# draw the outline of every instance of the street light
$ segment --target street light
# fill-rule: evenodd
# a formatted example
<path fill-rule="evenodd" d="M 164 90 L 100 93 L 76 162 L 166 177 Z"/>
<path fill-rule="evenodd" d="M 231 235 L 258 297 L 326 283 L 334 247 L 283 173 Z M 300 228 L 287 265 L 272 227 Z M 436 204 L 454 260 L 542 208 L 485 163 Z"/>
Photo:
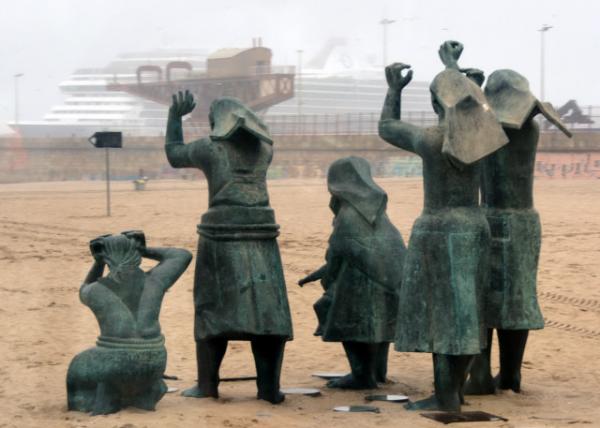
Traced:
<path fill-rule="evenodd" d="M 15 105 L 15 109 L 14 107 L 15 113 L 15 124 L 17 125 L 19 121 L 19 117 L 18 88 L 18 79 L 24 75 L 24 73 L 16 73 L 18 74 L 14 74 L 14 85 L 15 101 L 14 99 Z"/>
<path fill-rule="evenodd" d="M 393 23 L 397 21 L 385 18 L 379 22 L 383 27 L 383 67 L 385 68 L 387 65 L 387 29 L 388 25 Z"/>
<path fill-rule="evenodd" d="M 541 28 L 536 31 L 540 31 L 540 97 L 541 101 L 545 101 L 545 33 L 553 27 L 544 23 Z"/>
<path fill-rule="evenodd" d="M 297 120 L 300 124 L 302 113 L 302 103 L 303 105 L 302 96 L 302 58 L 303 50 L 297 50 L 298 57 L 297 72 L 296 71 L 297 78 L 297 87 L 295 91 L 297 95 L 297 112 L 298 118 Z"/>

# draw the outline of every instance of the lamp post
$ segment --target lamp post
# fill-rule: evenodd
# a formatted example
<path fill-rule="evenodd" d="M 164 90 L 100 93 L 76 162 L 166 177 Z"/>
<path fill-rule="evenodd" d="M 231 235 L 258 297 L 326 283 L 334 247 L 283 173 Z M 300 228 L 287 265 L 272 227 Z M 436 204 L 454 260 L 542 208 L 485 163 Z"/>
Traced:
<path fill-rule="evenodd" d="M 383 67 L 385 68 L 387 65 L 387 29 L 388 25 L 393 23 L 397 21 L 385 18 L 378 22 L 382 25 L 383 29 L 383 53 L 382 57 L 383 61 Z"/>
<path fill-rule="evenodd" d="M 298 128 L 301 124 L 302 120 L 302 106 L 303 102 L 302 97 L 302 59 L 303 49 L 297 50 L 298 58 L 297 73 L 296 71 L 297 79 L 297 87 L 295 91 L 297 95 L 297 122 Z"/>
<path fill-rule="evenodd" d="M 540 97 L 541 101 L 545 101 L 545 33 L 553 27 L 549 25 L 545 24 L 538 30 L 540 33 Z"/>
<path fill-rule="evenodd" d="M 18 79 L 24 75 L 24 73 L 16 73 L 18 74 L 14 74 L 14 97 L 15 95 L 14 104 L 15 124 L 18 124 L 19 120 L 19 100 L 18 83 Z"/>

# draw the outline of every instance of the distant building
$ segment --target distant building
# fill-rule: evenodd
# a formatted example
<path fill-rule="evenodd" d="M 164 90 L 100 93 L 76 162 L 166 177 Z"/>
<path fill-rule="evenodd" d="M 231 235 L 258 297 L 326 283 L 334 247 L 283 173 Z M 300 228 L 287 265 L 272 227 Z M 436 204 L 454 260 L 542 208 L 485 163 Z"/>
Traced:
<path fill-rule="evenodd" d="M 123 54 L 103 68 L 78 70 L 58 86 L 65 97 L 63 104 L 55 106 L 40 121 L 20 121 L 18 125 L 8 123 L 24 137 L 86 137 L 97 131 L 120 130 L 126 135 L 155 136 L 164 134 L 168 105 L 122 91 L 108 90 L 112 88 L 133 87 L 142 80 L 144 84 L 153 85 L 156 79 L 148 81 L 148 73 L 158 71 L 158 80 L 163 78 L 162 70 L 166 70 L 167 80 L 185 86 L 186 81 L 200 76 L 230 80 L 228 84 L 235 85 L 236 75 L 251 74 L 279 73 L 277 66 L 271 66 L 271 51 L 261 46 L 245 49 L 223 49 L 210 54 L 205 50 L 161 50 Z M 380 112 L 387 89 L 383 70 L 370 64 L 360 64 L 346 53 L 340 53 L 335 46 L 320 53 L 321 57 L 308 62 L 300 75 L 295 74 L 294 97 L 274 105 L 277 100 L 254 106 L 268 123 L 272 120 L 276 123 L 282 119 L 295 122 L 299 113 L 308 121 L 313 116 L 324 116 L 362 114 L 374 116 Z M 403 94 L 402 114 L 404 118 L 420 120 L 432 117 L 428 83 L 412 81 Z M 186 65 L 187 69 L 180 67 L 171 69 L 170 64 Z M 267 90 L 269 85 L 260 84 L 259 92 Z M 274 132 L 282 128 L 274 125 Z"/>

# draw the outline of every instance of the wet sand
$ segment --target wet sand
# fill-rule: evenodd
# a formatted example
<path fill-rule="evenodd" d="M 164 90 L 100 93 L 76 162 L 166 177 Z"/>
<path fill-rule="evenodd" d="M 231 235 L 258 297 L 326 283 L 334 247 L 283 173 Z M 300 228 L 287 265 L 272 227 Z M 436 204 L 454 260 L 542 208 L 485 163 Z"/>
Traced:
<path fill-rule="evenodd" d="M 322 293 L 317 283 L 298 288 L 296 280 L 322 265 L 331 223 L 325 180 L 276 180 L 269 183 L 272 204 L 281 227 L 280 243 L 294 325 L 295 340 L 287 345 L 282 376 L 283 387 L 323 387 L 323 397 L 289 396 L 280 407 L 256 400 L 254 382 L 222 383 L 220 400 L 182 398 L 179 393 L 167 394 L 159 403 L 155 412 L 127 409 L 115 415 L 93 417 L 66 410 L 65 374 L 73 355 L 94 345 L 99 328 L 90 310 L 79 302 L 78 289 L 92 262 L 87 242 L 97 235 L 131 229 L 144 229 L 149 245 L 183 247 L 195 253 L 197 221 L 207 206 L 206 184 L 202 181 L 150 181 L 146 192 L 134 192 L 130 182 L 113 183 L 113 217 L 105 217 L 105 198 L 103 182 L 39 183 L 0 185 L 0 301 L 0 351 L 2 358 L 0 392 L 0 427 L 254 427 L 372 427 L 430 427 L 443 426 L 392 403 L 379 403 L 381 414 L 342 414 L 331 411 L 337 405 L 364 404 L 364 393 L 324 389 L 324 381 L 310 376 L 313 371 L 348 371 L 341 344 L 324 343 L 312 335 L 317 322 L 311 305 Z M 523 394 L 504 392 L 494 396 L 468 397 L 464 410 L 482 410 L 509 418 L 508 422 L 457 424 L 453 427 L 519 427 L 600 426 L 600 290 L 598 286 L 600 245 L 600 183 L 596 180 L 539 180 L 536 184 L 536 204 L 542 218 L 543 238 L 538 287 L 547 328 L 531 333 L 523 367 Z M 196 376 L 193 334 L 192 265 L 166 296 L 160 318 L 169 354 L 167 373 L 181 378 L 167 383 L 181 390 L 193 384 Z M 427 354 L 402 354 L 393 352 L 390 356 L 389 375 L 394 382 L 380 389 L 380 393 L 402 393 L 418 400 L 432 393 L 431 357 Z M 420 179 L 378 179 L 389 194 L 388 214 L 408 242 L 410 229 L 422 206 L 422 183 Z M 222 366 L 222 377 L 255 374 L 249 343 L 232 342 Z"/>

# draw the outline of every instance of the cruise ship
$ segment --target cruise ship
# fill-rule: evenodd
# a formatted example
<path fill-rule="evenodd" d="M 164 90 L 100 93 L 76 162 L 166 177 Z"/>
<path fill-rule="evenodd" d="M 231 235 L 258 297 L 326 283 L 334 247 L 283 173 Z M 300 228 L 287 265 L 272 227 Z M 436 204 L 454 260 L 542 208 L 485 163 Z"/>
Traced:
<path fill-rule="evenodd" d="M 116 84 L 134 84 L 139 81 L 139 68 L 145 66 L 156 66 L 164 68 L 171 63 L 190 63 L 193 74 L 200 74 L 206 71 L 209 52 L 205 50 L 164 50 L 123 54 L 105 67 L 94 69 L 81 69 L 74 72 L 67 80 L 60 83 L 59 88 L 65 97 L 63 103 L 54 107 L 39 121 L 23 121 L 8 124 L 25 138 L 44 138 L 87 137 L 98 131 L 122 131 L 125 135 L 142 136 L 159 136 L 164 134 L 168 106 L 127 92 L 111 90 Z M 349 126 L 362 126 L 356 118 L 362 118 L 374 132 L 376 117 L 380 112 L 387 88 L 382 68 L 353 55 L 343 40 L 336 40 L 327 44 L 294 75 L 294 97 L 259 112 L 272 127 L 273 133 L 305 132 L 308 126 L 300 128 L 289 125 L 295 123 L 307 124 L 321 123 L 320 127 L 312 126 L 312 132 L 326 132 L 333 129 L 333 121 L 344 124 L 348 132 L 357 132 Z M 402 110 L 404 118 L 422 121 L 432 118 L 428 82 L 413 82 L 404 90 Z M 173 70 L 172 82 L 189 75 L 190 70 Z M 344 132 L 343 128 L 335 132 Z"/>
<path fill-rule="evenodd" d="M 76 70 L 69 78 L 59 84 L 59 89 L 65 97 L 63 103 L 54 107 L 39 121 L 21 121 L 8 124 L 23 137 L 41 138 L 88 137 L 96 131 L 106 131 L 119 130 L 127 134 L 145 136 L 158 135 L 160 129 L 164 128 L 167 111 L 166 106 L 122 92 L 108 90 L 107 86 L 113 83 L 134 83 L 136 79 L 136 69 L 143 65 L 156 65 L 162 67 L 171 62 L 183 59 L 199 69 L 204 69 L 208 52 L 201 50 L 157 50 L 153 51 L 123 54 L 103 68 L 84 68 Z"/>

